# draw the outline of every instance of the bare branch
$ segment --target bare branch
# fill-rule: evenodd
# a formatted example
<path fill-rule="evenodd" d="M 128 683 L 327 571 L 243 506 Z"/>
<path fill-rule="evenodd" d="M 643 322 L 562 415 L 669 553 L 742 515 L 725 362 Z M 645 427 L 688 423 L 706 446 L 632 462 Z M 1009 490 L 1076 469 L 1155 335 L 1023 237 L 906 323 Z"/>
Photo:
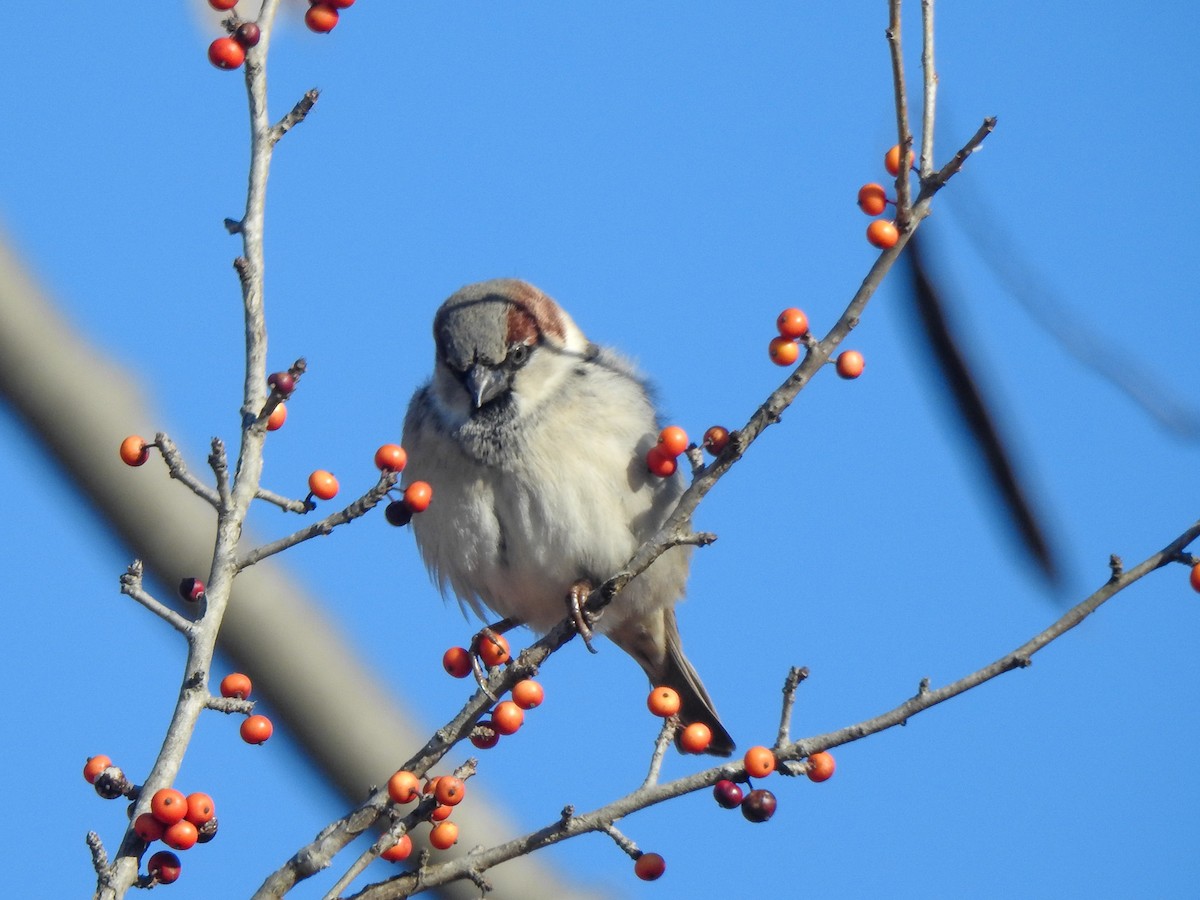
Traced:
<path fill-rule="evenodd" d="M 121 592 L 134 599 L 190 639 L 195 636 L 196 624 L 187 619 L 152 596 L 143 587 L 143 563 L 139 560 L 134 560 L 120 578 Z"/>
<path fill-rule="evenodd" d="M 919 172 L 923 178 L 933 171 L 936 101 L 938 82 L 935 60 L 934 37 L 934 0 L 921 0 L 923 35 L 922 53 L 923 83 L 923 95 L 922 138 L 919 162 Z"/>
<path fill-rule="evenodd" d="M 173 441 L 164 433 L 160 432 L 156 434 L 154 444 L 158 446 L 172 478 L 180 481 L 197 495 L 217 509 L 220 505 L 220 498 L 217 492 L 192 475 Z"/>

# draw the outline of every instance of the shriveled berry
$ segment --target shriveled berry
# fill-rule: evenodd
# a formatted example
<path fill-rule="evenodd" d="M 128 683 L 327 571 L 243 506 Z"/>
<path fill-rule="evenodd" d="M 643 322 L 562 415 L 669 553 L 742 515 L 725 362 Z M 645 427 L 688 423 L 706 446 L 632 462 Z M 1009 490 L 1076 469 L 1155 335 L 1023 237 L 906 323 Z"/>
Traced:
<path fill-rule="evenodd" d="M 777 803 L 775 796 L 770 791 L 763 789 L 755 789 L 750 792 L 741 803 L 741 809 L 744 817 L 749 821 L 759 823 L 769 820 L 775 812 Z"/>
<path fill-rule="evenodd" d="M 490 719 L 484 719 L 477 723 L 470 736 L 471 743 L 478 749 L 492 749 L 499 743 L 500 735 Z"/>
<path fill-rule="evenodd" d="M 638 878 L 645 881 L 655 881 L 665 873 L 666 867 L 664 858 L 659 853 L 642 853 L 635 861 L 634 871 Z"/>
<path fill-rule="evenodd" d="M 120 768 L 115 766 L 110 766 L 97 775 L 94 784 L 94 789 L 99 796 L 105 799 L 116 799 L 132 789 L 133 785 L 129 782 Z"/>
<path fill-rule="evenodd" d="M 197 826 L 198 830 L 198 834 L 197 843 L 206 843 L 212 840 L 216 836 L 218 829 L 218 819 L 214 816 L 202 824 Z"/>
<path fill-rule="evenodd" d="M 740 786 L 734 782 L 723 778 L 714 785 L 713 794 L 717 803 L 724 808 L 733 809 L 739 806 L 743 799 L 743 792 Z"/>

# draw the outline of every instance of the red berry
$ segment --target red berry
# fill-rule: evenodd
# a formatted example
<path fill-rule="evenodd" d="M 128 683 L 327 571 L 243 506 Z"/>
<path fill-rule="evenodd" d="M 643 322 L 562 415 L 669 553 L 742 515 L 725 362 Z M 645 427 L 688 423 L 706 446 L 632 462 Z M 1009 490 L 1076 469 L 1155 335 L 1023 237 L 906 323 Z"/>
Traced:
<path fill-rule="evenodd" d="M 762 746 L 755 746 L 746 751 L 743 761 L 748 775 L 752 777 L 763 778 L 772 773 L 776 767 L 776 760 L 774 754 L 769 748 Z"/>
<path fill-rule="evenodd" d="M 245 50 L 234 38 L 226 36 L 215 39 L 208 48 L 208 59 L 215 67 L 226 70 L 231 70 L 239 68 L 245 60 Z"/>
<path fill-rule="evenodd" d="M 649 450 L 646 457 L 647 468 L 653 474 L 661 478 L 668 478 L 675 474 L 677 467 L 676 459 L 664 453 L 657 445 Z"/>
<path fill-rule="evenodd" d="M 694 722 L 686 727 L 680 734 L 678 739 L 681 749 L 686 752 L 696 754 L 702 753 L 710 746 L 712 739 L 711 729 L 702 722 Z"/>
<path fill-rule="evenodd" d="M 324 0 L 322 1 L 335 8 L 341 9 L 350 7 L 356 0 Z"/>
<path fill-rule="evenodd" d="M 404 495 L 404 502 L 412 513 L 421 513 L 428 508 L 431 502 L 433 492 L 431 486 L 423 481 L 414 481 L 405 488 Z"/>
<path fill-rule="evenodd" d="M 184 818 L 198 827 L 215 818 L 215 807 L 211 796 L 202 792 L 194 792 L 186 797 L 187 811 Z"/>
<path fill-rule="evenodd" d="M 836 361 L 836 370 L 839 376 L 847 380 L 857 378 L 863 373 L 865 366 L 864 356 L 858 351 L 849 350 L 841 352 Z"/>
<path fill-rule="evenodd" d="M 642 853 L 635 861 L 634 871 L 638 878 L 645 881 L 651 881 L 656 880 L 664 874 L 666 868 L 665 859 L 658 853 Z"/>
<path fill-rule="evenodd" d="M 226 11 L 234 8 L 238 0 L 208 0 L 210 6 L 214 9 L 221 11 Z"/>
<path fill-rule="evenodd" d="M 493 748 L 498 744 L 500 737 L 499 733 L 489 718 L 478 722 L 470 737 L 471 743 L 479 749 L 489 749 Z"/>
<path fill-rule="evenodd" d="M 447 849 L 457 842 L 458 836 L 458 827 L 455 823 L 448 821 L 442 821 L 435 825 L 429 835 L 429 842 L 434 848 L 443 850 Z"/>
<path fill-rule="evenodd" d="M 434 794 L 438 803 L 444 806 L 451 807 L 458 805 L 463 799 L 465 795 L 465 783 L 454 775 L 440 776 Z"/>
<path fill-rule="evenodd" d="M 390 777 L 387 786 L 389 795 L 394 803 L 408 803 L 420 797 L 420 782 L 417 776 L 408 770 L 399 770 Z"/>
<path fill-rule="evenodd" d="M 681 706 L 681 699 L 677 691 L 669 687 L 662 686 L 653 688 L 647 699 L 647 705 L 650 712 L 654 715 L 664 718 L 668 718 L 678 713 Z"/>
<path fill-rule="evenodd" d="M 797 308 L 789 308 L 782 311 L 777 318 L 777 328 L 780 336 L 789 339 L 796 339 L 804 336 L 809 331 L 809 324 L 806 314 Z"/>
<path fill-rule="evenodd" d="M 885 189 L 877 183 L 869 183 L 862 186 L 858 193 L 858 204 L 865 214 L 872 216 L 880 215 L 886 209 L 887 197 Z"/>
<path fill-rule="evenodd" d="M 475 643 L 475 650 L 484 664 L 489 668 L 495 668 L 508 662 L 511 658 L 511 653 L 509 645 L 503 635 L 492 631 L 488 631 L 478 634 Z"/>
<path fill-rule="evenodd" d="M 267 381 L 269 387 L 282 396 L 286 397 L 294 391 L 295 385 L 295 377 L 288 371 L 274 372 L 268 376 Z"/>
<path fill-rule="evenodd" d="M 246 699 L 250 697 L 252 689 L 252 683 L 250 678 L 244 674 L 235 672 L 224 677 L 220 684 L 220 692 L 223 697 L 231 698 Z"/>
<path fill-rule="evenodd" d="M 880 249 L 889 249 L 895 246 L 899 238 L 899 233 L 893 222 L 883 219 L 878 219 L 871 222 L 867 228 L 866 235 L 869 243 Z"/>
<path fill-rule="evenodd" d="M 318 33 L 328 33 L 337 25 L 339 17 L 337 9 L 327 3 L 316 3 L 305 13 L 305 22 L 309 29 Z"/>
<path fill-rule="evenodd" d="M 152 855 L 147 862 L 147 872 L 163 884 L 169 884 L 175 882 L 181 874 L 181 864 L 177 855 L 169 851 L 159 851 Z"/>
<path fill-rule="evenodd" d="M 197 843 L 199 836 L 197 826 L 186 819 L 181 820 L 169 826 L 163 831 L 162 841 L 175 850 L 188 850 Z"/>
<path fill-rule="evenodd" d="M 245 49 L 249 49 L 255 46 L 260 42 L 261 36 L 261 31 L 258 25 L 253 22 L 244 22 L 235 30 L 234 35 L 235 40 Z"/>
<path fill-rule="evenodd" d="M 183 819 L 187 811 L 187 804 L 186 797 L 180 792 L 172 788 L 164 788 L 155 792 L 151 800 L 151 811 L 155 818 L 165 825 L 171 825 Z"/>
<path fill-rule="evenodd" d="M 413 512 L 403 500 L 396 500 L 389 503 L 384 510 L 385 520 L 391 525 L 397 527 L 402 527 L 408 524 L 412 520 Z"/>
<path fill-rule="evenodd" d="M 830 753 L 823 751 L 809 755 L 807 765 L 807 776 L 811 781 L 819 783 L 828 780 L 834 773 L 836 766 L 834 758 Z"/>
<path fill-rule="evenodd" d="M 266 427 L 267 431 L 275 431 L 280 429 L 286 421 L 287 417 L 287 409 L 285 404 L 280 401 L 272 411 L 267 420 Z"/>
<path fill-rule="evenodd" d="M 516 703 L 510 700 L 506 700 L 497 704 L 492 713 L 492 726 L 500 735 L 511 735 L 517 733 L 524 721 L 524 712 Z"/>
<path fill-rule="evenodd" d="M 771 818 L 776 810 L 777 802 L 775 797 L 771 792 L 764 789 L 755 789 L 750 792 L 741 803 L 741 809 L 744 817 L 749 821 L 757 823 L 765 822 Z"/>
<path fill-rule="evenodd" d="M 774 363 L 780 366 L 789 366 L 795 363 L 799 356 L 799 349 L 794 340 L 778 335 L 769 342 L 769 356 Z"/>
<path fill-rule="evenodd" d="M 712 455 L 716 456 L 720 455 L 728 444 L 730 436 L 728 430 L 721 426 L 712 426 L 705 433 L 703 441 L 705 449 Z"/>
<path fill-rule="evenodd" d="M 330 500 L 338 494 L 339 486 L 336 477 L 330 472 L 323 470 L 316 470 L 309 475 L 308 483 L 311 494 L 321 500 Z"/>
<path fill-rule="evenodd" d="M 407 463 L 407 452 L 398 444 L 390 443 L 380 446 L 375 454 L 374 460 L 376 467 L 383 471 L 401 472 Z"/>
<path fill-rule="evenodd" d="M 145 843 L 151 843 L 162 838 L 165 826 L 151 813 L 143 813 L 137 817 L 133 824 L 133 830 Z"/>
<path fill-rule="evenodd" d="M 723 779 L 715 783 L 713 793 L 717 803 L 724 808 L 731 809 L 738 807 L 743 799 L 743 791 L 737 784 L 727 779 Z"/>
<path fill-rule="evenodd" d="M 660 433 L 658 440 L 657 447 L 662 454 L 673 459 L 685 452 L 689 442 L 686 432 L 678 426 L 666 426 Z"/>
<path fill-rule="evenodd" d="M 1200 563 L 1193 565 L 1190 571 L 1189 580 L 1191 586 L 1195 591 L 1200 592 Z"/>
<path fill-rule="evenodd" d="M 884 162 L 885 168 L 891 175 L 896 176 L 899 174 L 900 164 L 900 155 L 901 151 L 899 145 L 895 145 L 886 152 Z M 909 167 L 912 167 L 914 160 L 914 154 L 911 149 L 908 154 Z"/>
<path fill-rule="evenodd" d="M 136 435 L 130 435 L 123 440 L 119 449 L 120 458 L 129 466 L 134 467 L 143 465 L 149 457 L 149 450 L 144 439 Z"/>
<path fill-rule="evenodd" d="M 446 672 L 456 678 L 464 678 L 471 673 L 472 669 L 470 652 L 466 648 L 458 647 L 451 647 L 443 655 L 442 664 Z"/>
<path fill-rule="evenodd" d="M 392 846 L 381 852 L 380 858 L 392 862 L 397 862 L 405 860 L 411 854 L 413 847 L 411 837 L 406 833 L 399 838 Z"/>
<path fill-rule="evenodd" d="M 264 715 L 252 715 L 243 721 L 240 727 L 240 734 L 244 742 L 255 745 L 260 745 L 269 739 L 273 732 L 273 726 L 270 720 Z"/>
<path fill-rule="evenodd" d="M 98 776 L 106 769 L 112 766 L 112 761 L 109 756 L 101 754 L 88 758 L 83 769 L 83 778 L 90 784 L 94 784 Z"/>
<path fill-rule="evenodd" d="M 185 601 L 196 602 L 205 595 L 205 585 L 202 580 L 195 578 L 183 578 L 180 583 L 178 589 L 180 595 Z"/>
<path fill-rule="evenodd" d="M 531 679 L 525 679 L 515 684 L 511 692 L 513 701 L 525 711 L 540 706 L 544 699 L 544 690 L 539 683 Z"/>

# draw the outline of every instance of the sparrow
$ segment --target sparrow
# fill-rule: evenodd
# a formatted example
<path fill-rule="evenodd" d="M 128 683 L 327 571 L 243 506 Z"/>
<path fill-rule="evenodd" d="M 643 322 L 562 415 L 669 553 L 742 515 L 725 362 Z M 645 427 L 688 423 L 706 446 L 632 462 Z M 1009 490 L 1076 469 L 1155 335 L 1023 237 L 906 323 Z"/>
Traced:
<path fill-rule="evenodd" d="M 649 472 L 644 458 L 656 441 L 660 425 L 647 387 L 630 362 L 614 351 L 591 343 L 561 306 L 535 286 L 517 279 L 496 279 L 464 286 L 445 301 L 434 316 L 435 363 L 432 378 L 414 393 L 406 414 L 402 442 L 408 454 L 404 485 L 420 479 L 432 485 L 435 501 L 410 523 L 423 561 L 444 596 L 452 591 L 462 607 L 484 618 L 486 609 L 543 634 L 568 616 L 569 602 L 614 575 L 663 524 L 686 487 L 680 473 L 665 479 Z M 700 679 L 683 651 L 674 608 L 685 592 L 691 546 L 668 549 L 603 609 L 594 628 L 636 660 L 654 686 L 671 686 L 681 697 L 681 723 L 704 722 L 712 731 L 711 755 L 729 756 L 735 747 Z"/>

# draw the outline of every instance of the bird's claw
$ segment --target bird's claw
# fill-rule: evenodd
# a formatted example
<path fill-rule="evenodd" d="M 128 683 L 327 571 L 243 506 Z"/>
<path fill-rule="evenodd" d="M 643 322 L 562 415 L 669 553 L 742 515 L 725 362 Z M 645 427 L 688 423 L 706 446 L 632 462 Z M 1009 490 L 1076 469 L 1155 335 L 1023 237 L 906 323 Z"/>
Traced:
<path fill-rule="evenodd" d="M 593 624 L 599 618 L 599 614 L 589 612 L 586 608 L 586 601 L 591 591 L 591 585 L 586 581 L 581 580 L 572 585 L 569 594 L 569 607 L 577 631 L 581 637 L 588 651 L 594 654 L 598 652 L 592 644 Z"/>

